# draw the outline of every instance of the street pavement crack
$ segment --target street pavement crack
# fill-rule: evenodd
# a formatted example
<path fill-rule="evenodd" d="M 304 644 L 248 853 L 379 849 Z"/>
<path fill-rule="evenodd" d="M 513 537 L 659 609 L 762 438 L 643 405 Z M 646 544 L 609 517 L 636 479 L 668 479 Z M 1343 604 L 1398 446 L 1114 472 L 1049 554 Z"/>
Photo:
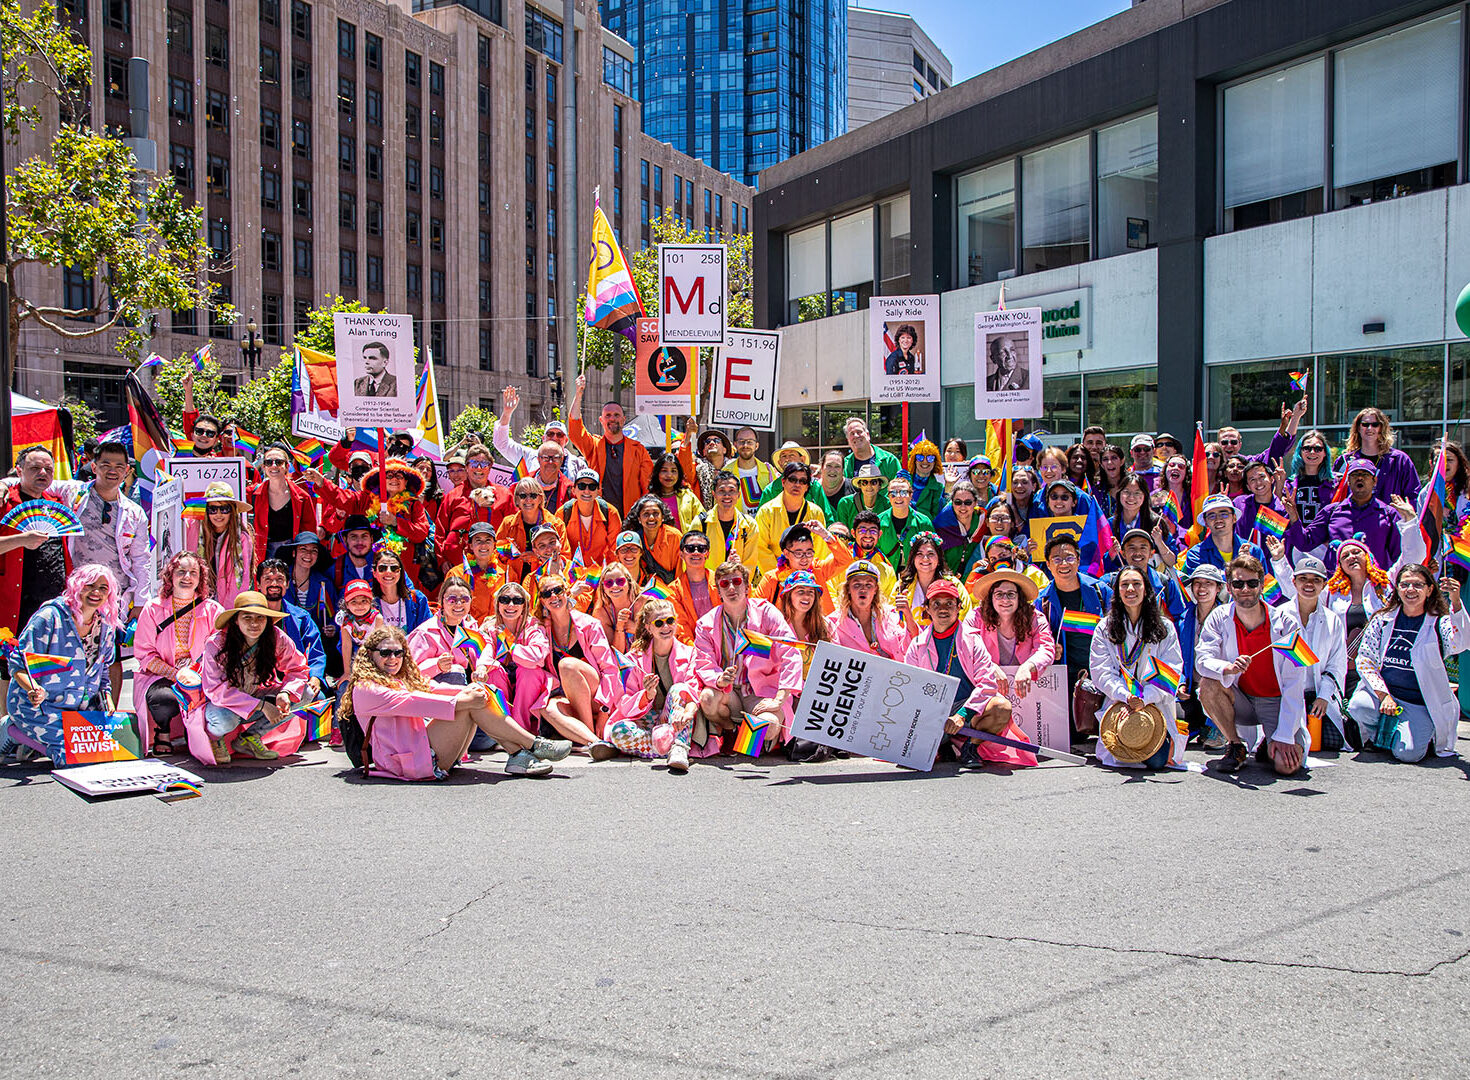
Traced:
<path fill-rule="evenodd" d="M 480 894 L 474 897 L 440 920 L 442 925 L 436 930 L 425 936 L 424 941 L 437 936 L 450 928 L 454 919 L 471 907 L 487 898 L 490 894 L 500 887 L 505 882 L 496 882 Z"/>
<path fill-rule="evenodd" d="M 1304 961 L 1277 961 L 1203 953 L 1140 947 L 1131 947 L 1085 942 L 1072 942 L 1022 935 L 1005 935 L 969 930 L 883 924 L 821 916 L 808 915 L 815 921 L 838 925 L 856 926 L 879 931 L 919 933 L 939 936 L 975 938 L 1000 942 L 1034 944 L 1059 948 L 1097 951 L 1117 954 L 1158 956 L 1167 958 L 1275 968 L 1316 970 L 1367 976 L 1394 976 L 1408 978 L 1423 978 L 1443 967 L 1455 965 L 1470 957 L 1470 948 L 1418 970 L 1360 968 Z"/>

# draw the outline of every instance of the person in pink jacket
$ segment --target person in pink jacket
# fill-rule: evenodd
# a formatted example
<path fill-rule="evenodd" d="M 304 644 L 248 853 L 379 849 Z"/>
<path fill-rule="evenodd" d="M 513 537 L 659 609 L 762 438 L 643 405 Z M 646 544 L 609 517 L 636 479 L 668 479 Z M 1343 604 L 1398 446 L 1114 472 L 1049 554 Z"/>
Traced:
<path fill-rule="evenodd" d="M 544 629 L 528 613 L 529 597 L 526 589 L 516 583 L 504 583 L 496 590 L 493 610 L 483 629 L 487 643 L 476 670 L 478 680 L 501 691 L 511 706 L 511 719 L 528 731 L 539 732 L 543 711 L 549 702 L 549 676 L 550 644 Z"/>
<path fill-rule="evenodd" d="M 198 660 L 223 608 L 209 596 L 205 564 L 193 551 L 180 551 L 167 562 L 160 573 L 159 595 L 147 603 L 138 614 L 134 643 L 134 654 L 137 665 L 133 686 L 133 702 L 144 753 L 161 756 L 173 753 L 173 739 L 184 737 L 184 721 L 179 697 L 175 690 L 180 672 L 189 667 L 197 671 Z"/>
<path fill-rule="evenodd" d="M 544 573 L 537 581 L 537 615 L 549 639 L 552 688 L 543 717 L 561 734 L 577 744 L 591 747 L 594 758 L 604 759 L 612 756 L 603 738 L 606 720 L 621 692 L 620 668 L 598 619 L 574 610 L 571 600 L 570 580 L 558 573 Z"/>
<path fill-rule="evenodd" d="M 216 616 L 215 632 L 204 645 L 201 672 L 203 703 L 187 711 L 185 723 L 191 755 L 205 764 L 228 764 L 234 754 L 268 761 L 296 751 L 305 737 L 305 720 L 292 712 L 292 705 L 303 698 L 309 673 L 305 659 L 276 624 L 286 613 L 272 609 L 263 594 L 246 590 L 237 595 L 234 605 Z"/>
<path fill-rule="evenodd" d="M 197 551 L 213 572 L 213 595 L 222 606 L 233 604 L 238 591 L 251 589 L 255 561 L 255 538 L 248 514 L 249 505 L 235 499 L 228 483 L 214 482 L 208 485 L 204 494 L 206 501 L 205 517 L 201 520 L 186 519 L 185 541 L 189 549 Z"/>
<path fill-rule="evenodd" d="M 631 666 L 606 727 L 607 743 L 617 751 L 645 759 L 667 756 L 670 773 L 688 772 L 691 736 L 698 709 L 698 685 L 694 648 L 677 639 L 678 617 L 673 602 L 656 598 L 643 605 L 634 632 Z M 710 740 L 708 746 L 718 747 L 718 740 Z"/>
<path fill-rule="evenodd" d="M 430 683 L 419 670 L 402 630 L 382 624 L 369 633 L 354 658 L 350 686 L 343 700 L 343 711 L 354 716 L 364 733 L 363 766 L 368 775 L 408 780 L 445 779 L 462 758 L 476 729 L 485 731 L 510 753 L 505 772 L 514 775 L 543 775 L 552 771 L 551 762 L 565 759 L 572 744 L 535 737 L 497 709 L 483 685 L 457 686 Z"/>
<path fill-rule="evenodd" d="M 930 622 L 910 644 L 903 659 L 909 665 L 959 678 L 946 729 L 951 735 L 966 727 L 1023 741 L 1026 737 L 1014 723 L 1011 701 L 999 689 L 1002 675 L 973 622 L 960 622 L 959 586 L 952 578 L 937 579 L 926 594 L 925 609 Z M 1029 752 L 972 739 L 966 749 L 984 761 L 1014 766 L 1036 765 L 1036 757 Z M 941 744 L 941 752 L 953 753 L 954 747 L 948 740 Z"/>
<path fill-rule="evenodd" d="M 773 723 L 781 738 L 766 740 L 772 751 L 785 745 L 803 680 L 799 649 L 775 640 L 767 657 L 755 649 L 739 647 L 741 638 L 750 630 L 771 639 L 792 638 L 792 631 L 773 603 L 749 597 L 750 570 L 738 561 L 726 560 L 714 573 L 720 604 L 698 620 L 695 633 L 696 671 L 701 687 L 692 741 L 701 757 L 716 751 L 722 734 L 737 729 L 744 713 L 749 713 L 759 722 Z"/>
<path fill-rule="evenodd" d="M 479 626 L 468 614 L 472 597 L 470 586 L 462 576 L 454 575 L 441 589 L 438 613 L 415 629 L 407 638 L 410 653 L 418 670 L 433 683 L 461 686 L 468 685 L 480 655 L 471 644 L 454 644 L 460 628 L 481 632 Z"/>
<path fill-rule="evenodd" d="M 879 584 L 879 569 L 869 560 L 858 559 L 847 567 L 834 614 L 828 618 L 829 629 L 836 643 L 844 647 L 894 660 L 901 660 L 910 641 L 903 619 L 883 598 Z"/>
<path fill-rule="evenodd" d="M 1026 575 L 1010 570 L 995 570 L 970 585 L 975 601 L 975 609 L 965 622 L 978 630 L 992 658 L 1001 669 L 1016 668 L 1012 676 L 1002 675 L 1000 691 L 1017 703 L 1028 695 L 1033 680 L 1054 663 L 1057 657 L 1057 648 L 1046 619 L 1038 617 L 1034 605 L 1038 592 L 1036 584 Z"/>

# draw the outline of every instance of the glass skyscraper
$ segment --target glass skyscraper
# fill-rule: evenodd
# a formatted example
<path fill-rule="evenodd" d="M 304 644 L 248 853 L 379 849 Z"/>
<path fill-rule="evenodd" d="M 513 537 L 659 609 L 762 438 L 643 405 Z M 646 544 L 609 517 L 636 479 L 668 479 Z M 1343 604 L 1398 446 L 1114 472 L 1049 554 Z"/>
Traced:
<path fill-rule="evenodd" d="M 634 94 L 643 104 L 643 131 L 752 186 L 760 170 L 845 132 L 847 91 L 847 0 L 602 0 L 603 24 L 633 45 L 639 57 L 633 71 Z"/>

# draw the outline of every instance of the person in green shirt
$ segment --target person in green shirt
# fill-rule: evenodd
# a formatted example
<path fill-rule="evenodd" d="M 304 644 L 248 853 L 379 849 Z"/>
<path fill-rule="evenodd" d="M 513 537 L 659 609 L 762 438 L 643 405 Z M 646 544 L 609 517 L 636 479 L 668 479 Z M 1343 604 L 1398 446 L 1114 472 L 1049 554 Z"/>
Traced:
<path fill-rule="evenodd" d="M 889 482 L 887 491 L 890 507 L 878 516 L 883 530 L 879 543 L 880 549 L 891 565 L 899 566 L 906 564 L 912 539 L 921 532 L 933 530 L 933 522 L 929 516 L 913 509 L 911 505 L 913 492 L 912 483 L 907 474 L 902 472 Z"/>
<path fill-rule="evenodd" d="M 901 463 L 895 455 L 873 444 L 866 421 L 862 417 L 852 416 L 844 423 L 844 432 L 850 451 L 844 463 L 844 475 L 851 478 L 857 476 L 859 469 L 868 464 L 876 465 L 880 473 L 890 481 L 901 470 Z"/>
<path fill-rule="evenodd" d="M 857 512 L 866 509 L 878 514 L 888 509 L 889 503 L 884 491 L 887 481 L 875 464 L 868 464 L 862 468 L 852 481 L 857 493 L 843 498 L 837 506 L 837 519 L 851 529 Z"/>

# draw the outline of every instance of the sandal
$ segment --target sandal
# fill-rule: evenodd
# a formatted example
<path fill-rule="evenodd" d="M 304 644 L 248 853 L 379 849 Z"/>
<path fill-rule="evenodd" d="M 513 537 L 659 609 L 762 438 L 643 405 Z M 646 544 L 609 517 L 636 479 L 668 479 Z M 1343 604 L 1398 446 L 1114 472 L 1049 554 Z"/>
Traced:
<path fill-rule="evenodd" d="M 173 754 L 174 749 L 169 730 L 156 730 L 152 739 L 150 752 L 152 756 L 159 757 Z"/>

